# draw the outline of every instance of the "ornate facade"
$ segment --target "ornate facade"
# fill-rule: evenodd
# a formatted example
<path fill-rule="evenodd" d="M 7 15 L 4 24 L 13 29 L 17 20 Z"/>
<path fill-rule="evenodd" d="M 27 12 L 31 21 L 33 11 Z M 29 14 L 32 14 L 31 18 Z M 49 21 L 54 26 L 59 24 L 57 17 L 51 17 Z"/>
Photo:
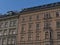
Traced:
<path fill-rule="evenodd" d="M 25 9 L 20 12 L 19 23 L 18 33 L 18 37 L 17 44 L 20 45 L 60 45 L 60 2 L 56 2 L 58 3 L 53 3 L 40 6 L 39 6 L 28 8 Z"/>

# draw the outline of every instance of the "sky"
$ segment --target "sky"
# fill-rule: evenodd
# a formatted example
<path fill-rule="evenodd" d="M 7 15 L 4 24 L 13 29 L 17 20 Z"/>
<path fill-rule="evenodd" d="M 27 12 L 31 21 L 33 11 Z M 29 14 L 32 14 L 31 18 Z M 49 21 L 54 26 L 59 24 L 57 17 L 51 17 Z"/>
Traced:
<path fill-rule="evenodd" d="M 51 3 L 58 2 L 60 2 L 60 0 L 0 0 L 0 15 L 1 13 L 4 14 L 9 11 L 21 11 L 22 9 L 31 7 L 38 6 Z"/>

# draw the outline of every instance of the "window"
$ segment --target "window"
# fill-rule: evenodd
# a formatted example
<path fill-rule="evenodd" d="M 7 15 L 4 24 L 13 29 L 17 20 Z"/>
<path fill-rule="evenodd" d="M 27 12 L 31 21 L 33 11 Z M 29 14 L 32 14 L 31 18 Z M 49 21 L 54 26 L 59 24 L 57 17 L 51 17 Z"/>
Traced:
<path fill-rule="evenodd" d="M 25 39 L 24 40 L 25 36 L 26 35 L 21 34 L 21 41 L 24 41 Z"/>
<path fill-rule="evenodd" d="M 60 32 L 57 32 L 57 39 L 60 39 Z"/>
<path fill-rule="evenodd" d="M 56 12 L 56 17 L 59 17 L 59 12 Z"/>
<path fill-rule="evenodd" d="M 9 34 L 16 34 L 16 29 L 10 29 L 9 32 Z"/>
<path fill-rule="evenodd" d="M 17 20 L 13 20 L 13 26 L 16 26 L 17 22 Z"/>
<path fill-rule="evenodd" d="M 8 44 L 11 44 L 11 38 L 8 38 Z"/>
<path fill-rule="evenodd" d="M 41 45 L 40 42 L 36 42 L 35 45 Z"/>
<path fill-rule="evenodd" d="M 36 30 L 39 30 L 40 28 L 40 23 L 36 23 Z"/>
<path fill-rule="evenodd" d="M 15 44 L 15 40 L 17 39 L 13 38 L 11 40 L 12 44 Z"/>
<path fill-rule="evenodd" d="M 56 45 L 60 45 L 60 41 L 59 43 Z"/>
<path fill-rule="evenodd" d="M 40 40 L 40 33 L 36 33 L 36 39 L 37 41 Z"/>
<path fill-rule="evenodd" d="M 51 26 L 50 22 L 46 21 L 44 23 L 44 29 L 49 29 Z"/>
<path fill-rule="evenodd" d="M 21 33 L 24 33 L 25 32 L 26 24 L 22 24 L 21 29 Z"/>
<path fill-rule="evenodd" d="M 34 24 L 30 23 L 29 24 L 28 32 L 31 33 L 33 30 L 33 25 Z"/>
<path fill-rule="evenodd" d="M 25 20 L 25 17 L 22 17 L 22 22 L 26 21 Z"/>
<path fill-rule="evenodd" d="M 28 41 L 31 41 L 32 39 L 32 34 L 30 32 L 28 35 Z"/>
<path fill-rule="evenodd" d="M 5 28 L 8 27 L 8 22 L 5 22 L 4 26 Z"/>
<path fill-rule="evenodd" d="M 46 44 L 44 45 L 48 45 L 50 44 Z"/>
<path fill-rule="evenodd" d="M 13 24 L 13 21 L 10 21 L 10 28 Z"/>
<path fill-rule="evenodd" d="M 0 28 L 4 27 L 3 26 L 3 23 L 0 23 Z"/>
<path fill-rule="evenodd" d="M 32 23 L 29 24 L 29 29 L 32 29 Z"/>
<path fill-rule="evenodd" d="M 33 20 L 32 19 L 32 16 L 29 16 L 29 21 Z"/>
<path fill-rule="evenodd" d="M 0 45 L 2 44 L 2 38 L 0 38 Z"/>
<path fill-rule="evenodd" d="M 3 38 L 3 45 L 7 45 L 7 41 L 6 38 Z"/>
<path fill-rule="evenodd" d="M 47 32 L 45 32 L 45 39 L 48 39 L 49 37 L 49 33 Z"/>
<path fill-rule="evenodd" d="M 12 20 L 14 21 L 10 21 L 10 27 L 15 26 L 16 26 L 16 20 Z"/>
<path fill-rule="evenodd" d="M 0 36 L 2 36 L 3 35 L 3 31 L 1 29 L 0 31 Z"/>
<path fill-rule="evenodd" d="M 40 19 L 39 15 L 37 15 L 36 18 L 38 21 Z"/>
<path fill-rule="evenodd" d="M 45 15 L 44 13 L 44 19 L 46 19 L 51 18 L 51 17 L 50 13 L 46 13 Z"/>
<path fill-rule="evenodd" d="M 6 35 L 7 35 L 7 29 L 5 29 L 3 34 Z"/>
<path fill-rule="evenodd" d="M 59 28 L 60 28 L 60 20 L 58 21 L 56 21 L 56 27 Z"/>

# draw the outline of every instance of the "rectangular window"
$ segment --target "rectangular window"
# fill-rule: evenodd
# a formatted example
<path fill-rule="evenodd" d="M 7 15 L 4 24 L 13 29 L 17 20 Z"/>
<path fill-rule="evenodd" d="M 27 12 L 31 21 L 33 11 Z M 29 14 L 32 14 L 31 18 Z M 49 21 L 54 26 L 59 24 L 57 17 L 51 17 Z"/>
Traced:
<path fill-rule="evenodd" d="M 8 38 L 8 42 L 6 43 L 11 44 L 11 38 Z"/>
<path fill-rule="evenodd" d="M 40 40 L 40 33 L 36 33 L 36 39 L 37 41 Z"/>
<path fill-rule="evenodd" d="M 33 25 L 32 24 L 34 23 L 29 23 L 29 30 L 32 30 Z"/>
<path fill-rule="evenodd" d="M 5 35 L 7 35 L 8 31 L 7 33 L 7 29 L 5 29 L 3 33 Z"/>
<path fill-rule="evenodd" d="M 21 34 L 21 41 L 25 41 L 25 35 L 23 34 Z"/>
<path fill-rule="evenodd" d="M 12 34 L 16 34 L 16 29 L 10 29 L 9 32 L 10 36 Z"/>
<path fill-rule="evenodd" d="M 0 38 L 0 45 L 2 45 L 2 38 Z"/>
<path fill-rule="evenodd" d="M 7 45 L 7 39 L 5 38 L 3 38 L 3 45 Z"/>
<path fill-rule="evenodd" d="M 21 33 L 24 33 L 25 32 L 26 24 L 22 24 L 21 29 Z"/>
<path fill-rule="evenodd" d="M 57 32 L 57 39 L 60 39 L 60 32 Z"/>
<path fill-rule="evenodd" d="M 49 33 L 47 32 L 45 32 L 45 39 L 48 39 L 49 37 Z"/>
<path fill-rule="evenodd" d="M 36 42 L 35 45 L 42 45 L 38 42 Z"/>
<path fill-rule="evenodd" d="M 10 27 L 16 26 L 16 20 L 12 20 L 14 21 L 10 21 Z"/>
<path fill-rule="evenodd" d="M 31 41 L 32 39 L 32 34 L 30 32 L 28 35 L 28 41 Z"/>
<path fill-rule="evenodd" d="M 60 28 L 60 20 L 58 21 L 56 21 L 56 27 L 59 28 Z"/>
<path fill-rule="evenodd" d="M 56 12 L 56 17 L 59 17 L 59 12 Z"/>
<path fill-rule="evenodd" d="M 8 26 L 8 22 L 5 22 L 4 27 L 7 28 Z"/>
<path fill-rule="evenodd" d="M 40 19 L 39 15 L 37 15 L 36 18 L 38 21 Z"/>
<path fill-rule="evenodd" d="M 13 26 L 16 26 L 17 22 L 17 20 L 13 20 Z"/>
<path fill-rule="evenodd" d="M 44 13 L 44 19 L 48 19 L 52 17 L 51 16 L 50 13 L 46 13 L 45 15 Z"/>
<path fill-rule="evenodd" d="M 0 28 L 4 27 L 3 26 L 3 23 L 0 23 Z"/>
<path fill-rule="evenodd" d="M 29 16 L 29 21 L 32 21 L 32 16 Z"/>
<path fill-rule="evenodd" d="M 3 35 L 3 31 L 1 29 L 0 31 L 0 36 L 2 36 Z"/>
<path fill-rule="evenodd" d="M 39 30 L 40 28 L 40 23 L 36 23 L 36 30 Z"/>
<path fill-rule="evenodd" d="M 26 21 L 25 20 L 25 17 L 22 17 L 22 22 Z"/>
<path fill-rule="evenodd" d="M 28 33 L 32 33 L 33 29 L 33 23 L 29 23 L 28 32 Z"/>
<path fill-rule="evenodd" d="M 51 23 L 47 21 L 45 21 L 44 24 L 44 29 L 49 29 L 51 27 Z"/>
<path fill-rule="evenodd" d="M 50 44 L 46 44 L 44 45 L 48 45 Z"/>
<path fill-rule="evenodd" d="M 13 45 L 17 42 L 14 41 L 17 39 L 13 38 L 12 37 L 11 42 Z"/>

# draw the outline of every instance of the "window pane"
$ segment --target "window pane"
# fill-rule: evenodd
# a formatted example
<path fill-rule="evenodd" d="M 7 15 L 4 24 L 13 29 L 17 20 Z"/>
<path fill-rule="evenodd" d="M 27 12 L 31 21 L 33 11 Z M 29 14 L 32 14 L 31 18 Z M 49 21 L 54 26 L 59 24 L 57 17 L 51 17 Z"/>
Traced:
<path fill-rule="evenodd" d="M 56 17 L 59 17 L 59 12 L 56 12 Z"/>
<path fill-rule="evenodd" d="M 0 31 L 0 36 L 2 36 L 3 35 L 3 31 L 1 29 Z"/>
<path fill-rule="evenodd" d="M 3 26 L 3 23 L 0 23 L 0 28 L 4 27 Z"/>
<path fill-rule="evenodd" d="M 49 33 L 47 32 L 45 32 L 45 39 L 48 39 L 49 37 Z"/>
<path fill-rule="evenodd" d="M 3 38 L 3 45 L 6 45 L 7 43 L 7 42 L 6 38 Z"/>
<path fill-rule="evenodd" d="M 57 32 L 57 39 L 60 39 L 60 32 Z"/>
<path fill-rule="evenodd" d="M 29 21 L 33 20 L 32 19 L 32 16 L 29 16 Z"/>
<path fill-rule="evenodd" d="M 10 27 L 15 26 L 16 26 L 16 20 L 12 20 L 14 21 L 10 21 Z"/>
<path fill-rule="evenodd" d="M 46 13 L 45 15 L 44 13 L 44 19 L 46 19 L 51 18 L 51 17 L 50 13 Z"/>
<path fill-rule="evenodd" d="M 10 29 L 9 32 L 9 34 L 16 34 L 16 29 Z"/>
<path fill-rule="evenodd" d="M 5 28 L 8 27 L 8 22 L 5 22 L 4 26 Z"/>
<path fill-rule="evenodd" d="M 8 44 L 11 44 L 11 38 L 8 38 Z"/>
<path fill-rule="evenodd" d="M 36 30 L 39 30 L 40 28 L 40 23 L 37 23 L 36 26 Z"/>
<path fill-rule="evenodd" d="M 44 24 L 44 29 L 49 29 L 51 27 L 51 23 L 49 21 L 45 21 Z"/>
<path fill-rule="evenodd" d="M 7 33 L 7 29 L 5 29 L 3 33 L 5 34 L 3 35 L 7 35 L 8 31 Z"/>
<path fill-rule="evenodd" d="M 39 15 L 37 15 L 36 18 L 38 21 L 40 19 Z"/>
<path fill-rule="evenodd" d="M 59 28 L 60 28 L 60 21 L 56 21 L 56 27 Z"/>

